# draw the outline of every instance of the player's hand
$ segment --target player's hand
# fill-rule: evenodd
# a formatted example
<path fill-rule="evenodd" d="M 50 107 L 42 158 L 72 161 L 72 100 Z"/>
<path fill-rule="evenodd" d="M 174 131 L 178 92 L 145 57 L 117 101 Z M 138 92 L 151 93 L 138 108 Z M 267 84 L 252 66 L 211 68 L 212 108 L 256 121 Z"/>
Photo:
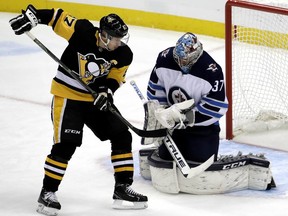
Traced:
<path fill-rule="evenodd" d="M 113 103 L 113 94 L 112 90 L 108 88 L 105 86 L 100 86 L 98 90 L 98 95 L 95 99 L 94 101 L 94 105 L 100 110 L 102 111 L 106 111 L 109 105 Z"/>
<path fill-rule="evenodd" d="M 16 35 L 20 35 L 26 32 L 27 31 L 29 31 L 38 24 L 38 19 L 36 15 L 37 14 L 37 10 L 35 9 L 33 5 L 28 5 L 26 11 L 22 10 L 22 14 L 17 16 L 18 17 L 12 18 L 9 22 L 9 23 L 13 30 Z"/>

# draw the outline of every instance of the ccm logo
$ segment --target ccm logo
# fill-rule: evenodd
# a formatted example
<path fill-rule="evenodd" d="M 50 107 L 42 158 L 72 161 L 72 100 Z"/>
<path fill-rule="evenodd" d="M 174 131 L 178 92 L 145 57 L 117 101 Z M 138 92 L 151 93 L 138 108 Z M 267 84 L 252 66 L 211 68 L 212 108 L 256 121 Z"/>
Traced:
<path fill-rule="evenodd" d="M 81 134 L 81 131 L 70 129 L 65 129 L 65 133 L 79 134 Z"/>
<path fill-rule="evenodd" d="M 243 162 L 237 162 L 225 165 L 224 165 L 222 169 L 224 170 L 229 169 L 235 168 L 239 167 L 244 166 L 246 165 L 246 161 L 241 161 Z"/>

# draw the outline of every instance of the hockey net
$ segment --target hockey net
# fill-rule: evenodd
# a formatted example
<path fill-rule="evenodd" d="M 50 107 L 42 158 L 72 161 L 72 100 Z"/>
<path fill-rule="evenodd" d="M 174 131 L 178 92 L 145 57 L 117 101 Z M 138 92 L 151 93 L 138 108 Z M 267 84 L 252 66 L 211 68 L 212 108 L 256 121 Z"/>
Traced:
<path fill-rule="evenodd" d="M 245 132 L 264 131 L 279 128 L 288 128 L 288 2 L 283 0 L 265 1 L 266 0 L 257 1 L 253 0 L 241 1 L 233 0 L 226 3 L 225 23 L 226 29 L 226 81 L 227 95 L 229 102 L 229 109 L 226 118 L 226 138 L 231 139 L 235 136 Z"/>

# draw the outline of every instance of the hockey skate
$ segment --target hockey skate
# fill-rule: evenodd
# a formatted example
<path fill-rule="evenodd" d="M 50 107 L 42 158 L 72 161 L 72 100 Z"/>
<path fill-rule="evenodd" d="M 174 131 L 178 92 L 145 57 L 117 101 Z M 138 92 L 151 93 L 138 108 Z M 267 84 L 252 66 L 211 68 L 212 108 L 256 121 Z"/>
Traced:
<path fill-rule="evenodd" d="M 116 184 L 115 187 L 113 196 L 114 202 L 112 206 L 112 208 L 117 209 L 143 209 L 148 207 L 147 200 L 148 202 L 148 200 L 147 196 L 145 196 L 136 192 L 127 184 Z"/>
<path fill-rule="evenodd" d="M 56 216 L 61 208 L 61 207 L 60 203 L 59 203 L 55 193 L 46 191 L 44 190 L 46 189 L 42 188 L 40 195 L 38 199 L 38 206 L 36 211 L 39 213 L 49 216 Z"/>

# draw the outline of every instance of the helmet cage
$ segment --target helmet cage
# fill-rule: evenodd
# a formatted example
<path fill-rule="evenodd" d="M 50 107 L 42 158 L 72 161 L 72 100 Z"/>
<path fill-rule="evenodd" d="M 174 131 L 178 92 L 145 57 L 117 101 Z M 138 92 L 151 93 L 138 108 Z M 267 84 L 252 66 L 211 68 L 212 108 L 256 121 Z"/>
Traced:
<path fill-rule="evenodd" d="M 202 54 L 203 52 L 203 46 L 198 39 L 194 34 L 187 32 L 189 33 L 184 34 L 177 42 L 175 47 L 173 50 L 173 56 L 176 62 L 182 70 L 184 73 L 188 73 L 191 68 L 197 61 Z"/>
<path fill-rule="evenodd" d="M 130 37 L 129 33 L 128 33 L 123 37 L 122 38 L 116 37 L 109 35 L 109 33 L 104 30 L 105 31 L 100 32 L 100 38 L 103 43 L 107 46 L 111 41 L 113 42 L 114 40 L 117 44 L 118 42 L 116 41 L 120 41 L 121 43 L 120 47 L 121 46 L 123 46 L 127 45 L 128 42 Z M 103 41 L 103 36 L 106 40 L 106 42 Z"/>

